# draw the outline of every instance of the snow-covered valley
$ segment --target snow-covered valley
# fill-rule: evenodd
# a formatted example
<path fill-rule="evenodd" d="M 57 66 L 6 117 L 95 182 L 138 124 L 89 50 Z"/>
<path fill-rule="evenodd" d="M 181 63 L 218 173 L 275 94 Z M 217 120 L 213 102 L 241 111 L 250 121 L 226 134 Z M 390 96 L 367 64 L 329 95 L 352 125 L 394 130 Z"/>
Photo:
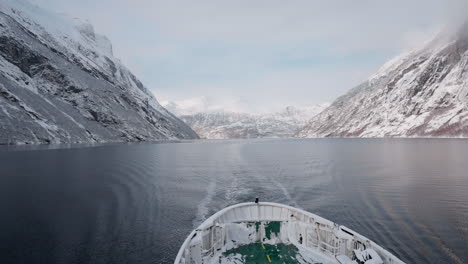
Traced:
<path fill-rule="evenodd" d="M 163 102 L 163 105 L 170 111 L 174 113 L 190 126 L 201 138 L 212 139 L 231 139 L 254 138 L 278 138 L 291 137 L 313 117 L 319 113 L 329 105 L 325 103 L 308 107 L 299 107 L 289 106 L 280 111 L 265 113 L 257 113 L 257 114 L 238 111 L 215 110 L 203 111 L 197 111 L 180 105 L 174 102 Z"/>

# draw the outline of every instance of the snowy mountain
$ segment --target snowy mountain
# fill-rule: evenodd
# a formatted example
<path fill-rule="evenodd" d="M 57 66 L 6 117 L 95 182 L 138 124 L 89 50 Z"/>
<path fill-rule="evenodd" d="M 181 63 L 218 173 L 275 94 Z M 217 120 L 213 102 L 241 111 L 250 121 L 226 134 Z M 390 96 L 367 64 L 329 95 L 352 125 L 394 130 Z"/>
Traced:
<path fill-rule="evenodd" d="M 289 106 L 280 112 L 261 114 L 256 114 L 217 110 L 189 114 L 186 108 L 180 106 L 173 102 L 166 102 L 164 105 L 177 115 L 193 129 L 200 137 L 210 139 L 229 139 L 252 138 L 264 138 L 291 137 L 297 130 L 305 125 L 307 121 L 329 105 L 325 104 L 301 108 Z M 191 105 L 188 109 L 195 109 Z"/>
<path fill-rule="evenodd" d="M 431 136 L 440 137 L 468 137 L 468 23 L 459 30 L 454 32 L 443 32 L 420 49 L 402 55 L 385 64 L 378 72 L 367 81 L 340 97 L 321 113 L 313 118 L 296 136 L 301 137 L 427 137 Z"/>
<path fill-rule="evenodd" d="M 0 8 L 0 144 L 11 143 L 38 143 L 132 141 L 167 139 L 197 138 L 196 134 L 185 124 L 161 106 L 149 91 L 120 61 L 113 56 L 111 44 L 107 38 L 96 33 L 91 24 L 67 16 L 46 11 L 24 0 L 1 0 Z"/>

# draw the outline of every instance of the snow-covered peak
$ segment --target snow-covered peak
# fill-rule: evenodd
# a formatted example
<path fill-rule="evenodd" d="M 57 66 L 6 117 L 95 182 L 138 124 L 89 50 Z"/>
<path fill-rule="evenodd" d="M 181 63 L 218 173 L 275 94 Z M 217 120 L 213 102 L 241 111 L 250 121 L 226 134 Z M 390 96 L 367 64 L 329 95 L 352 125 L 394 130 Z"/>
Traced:
<path fill-rule="evenodd" d="M 90 23 L 70 16 L 49 11 L 24 0 L 0 0 L 0 45 L 5 48 L 0 50 L 0 81 L 3 85 L 0 89 L 0 119 L 5 119 L 0 136 L 0 143 L 82 142 L 136 140 L 149 140 L 175 138 L 197 138 L 191 129 L 161 106 L 147 88 L 117 59 L 113 56 L 111 43 L 106 37 L 97 34 Z"/>
<path fill-rule="evenodd" d="M 209 103 L 207 97 L 203 96 L 198 96 L 200 97 L 196 97 L 175 101 L 161 101 L 161 105 L 163 106 L 171 112 L 178 116 L 195 114 L 200 113 L 206 112 L 210 112 L 218 110 L 217 107 Z"/>
<path fill-rule="evenodd" d="M 275 111 L 263 113 L 251 113 L 243 111 L 234 111 L 229 107 L 223 108 L 221 103 L 207 104 L 207 97 L 197 97 L 195 98 L 174 102 L 175 101 L 163 101 L 162 105 L 185 121 L 200 137 L 212 139 L 243 138 L 278 137 L 290 137 L 310 119 L 319 113 L 329 105 L 328 103 L 304 107 L 292 106 L 288 106 L 279 111 Z"/>
<path fill-rule="evenodd" d="M 84 48 L 91 49 L 101 55 L 112 56 L 112 47 L 110 42 L 106 37 L 96 34 L 92 24 L 88 21 L 73 17 L 66 14 L 53 12 L 42 8 L 26 0 L 3 0 L 0 4 L 0 9 L 4 12 L 12 17 L 26 28 L 40 37 L 42 41 L 51 44 L 60 44 L 67 47 L 71 44 L 80 45 Z"/>
<path fill-rule="evenodd" d="M 348 93 L 336 99 L 333 104 L 311 120 L 296 136 L 303 137 L 320 137 L 324 136 L 341 137 L 358 137 L 445 136 L 456 137 L 468 135 L 468 25 L 455 29 L 448 29 L 436 35 L 433 40 L 422 44 L 420 48 L 399 56 L 385 64 L 381 69 L 366 82 L 352 89 Z"/>
<path fill-rule="evenodd" d="M 181 100 L 165 101 L 161 101 L 161 104 L 165 107 L 170 111 L 178 116 L 187 115 L 193 115 L 199 113 L 214 113 L 233 112 L 231 113 L 240 112 L 247 112 L 242 109 L 246 109 L 245 105 L 240 98 L 232 97 L 228 97 L 214 98 L 210 96 L 195 96 L 197 97 L 186 98 Z"/>
<path fill-rule="evenodd" d="M 327 103 L 323 103 L 319 104 L 303 107 L 295 106 L 286 106 L 283 110 L 276 113 L 274 114 L 281 116 L 291 118 L 302 122 L 306 122 L 329 106 L 331 104 Z"/>
<path fill-rule="evenodd" d="M 82 40 L 77 40 L 80 42 L 90 43 L 94 44 L 94 48 L 99 51 L 104 55 L 111 57 L 113 57 L 112 45 L 110 41 L 106 36 L 102 35 L 96 33 L 92 24 L 88 21 L 82 21 L 78 19 L 73 20 L 76 22 L 75 27 L 81 34 L 78 38 Z"/>
<path fill-rule="evenodd" d="M 385 77 L 396 69 L 406 61 L 412 55 L 413 51 L 409 51 L 411 52 L 406 52 L 390 60 L 380 67 L 375 74 L 370 77 L 369 80 L 370 83 L 374 83 L 378 80 Z"/>
<path fill-rule="evenodd" d="M 113 56 L 111 43 L 106 37 L 95 32 L 94 27 L 87 21 L 64 14 L 46 10 L 26 0 L 2 0 L 0 3 L 0 10 L 13 18 L 25 28 L 35 35 L 40 41 L 68 58 L 68 60 L 79 64 L 88 71 L 92 72 L 96 75 L 120 85 L 127 86 L 131 89 L 134 96 L 146 101 L 153 107 L 163 113 L 170 115 L 158 102 L 149 91 L 118 59 Z"/>
<path fill-rule="evenodd" d="M 435 34 L 435 36 L 425 41 L 418 47 L 411 50 L 402 52 L 401 54 L 388 61 L 379 68 L 376 73 L 369 77 L 368 81 L 370 85 L 375 85 L 379 81 L 393 74 L 395 70 L 397 70 L 402 67 L 406 63 L 410 61 L 415 57 L 428 57 L 436 55 L 447 47 L 451 45 L 458 40 L 468 38 L 468 21 L 464 25 L 458 28 L 447 28 Z"/>
<path fill-rule="evenodd" d="M 325 103 L 307 106 L 292 106 L 294 105 L 287 106 L 276 111 L 273 110 L 260 112 L 256 112 L 241 110 L 245 108 L 240 100 L 235 98 L 225 98 L 216 100 L 206 96 L 199 96 L 180 100 L 169 101 L 171 100 L 160 101 L 162 106 L 163 106 L 171 112 L 178 116 L 194 115 L 199 114 L 217 114 L 221 113 L 249 115 L 254 116 L 262 116 L 269 117 L 274 116 L 275 118 L 284 117 L 293 118 L 299 120 L 308 120 L 324 109 L 329 106 L 329 103 Z"/>

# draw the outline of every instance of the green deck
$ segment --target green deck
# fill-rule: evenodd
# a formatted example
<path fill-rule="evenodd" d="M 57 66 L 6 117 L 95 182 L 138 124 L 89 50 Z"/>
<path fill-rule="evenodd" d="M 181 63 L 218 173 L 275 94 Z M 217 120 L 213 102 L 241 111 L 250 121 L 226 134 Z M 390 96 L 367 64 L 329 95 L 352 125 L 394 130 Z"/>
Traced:
<path fill-rule="evenodd" d="M 263 223 L 263 226 L 265 231 L 265 235 L 267 239 L 271 239 L 271 234 L 274 233 L 277 237 L 280 232 L 281 226 L 281 222 L 279 221 L 268 221 L 264 222 L 249 222 L 246 224 L 249 226 L 255 225 L 256 231 L 258 233 L 262 224 Z"/>
<path fill-rule="evenodd" d="M 254 264 L 287 264 L 308 263 L 312 264 L 317 262 L 309 262 L 305 261 L 299 253 L 298 248 L 293 245 L 289 244 L 279 244 L 273 245 L 258 243 L 254 243 L 241 246 L 240 247 L 231 249 L 223 253 L 224 257 L 228 257 L 232 259 L 233 263 Z"/>

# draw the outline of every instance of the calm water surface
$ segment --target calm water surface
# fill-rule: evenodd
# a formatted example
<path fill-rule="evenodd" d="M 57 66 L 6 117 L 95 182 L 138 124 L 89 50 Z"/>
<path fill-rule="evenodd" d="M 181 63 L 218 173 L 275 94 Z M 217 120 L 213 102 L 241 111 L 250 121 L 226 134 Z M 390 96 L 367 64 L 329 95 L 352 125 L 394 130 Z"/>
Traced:
<path fill-rule="evenodd" d="M 258 195 L 261 200 L 283 203 L 302 208 L 349 227 L 373 240 L 408 263 L 468 263 L 468 140 L 390 139 L 313 139 L 301 140 L 204 141 L 162 144 L 140 144 L 29 150 L 0 148 L 0 263 L 172 263 L 181 243 L 193 228 L 216 211 L 229 205 L 252 200 Z"/>

